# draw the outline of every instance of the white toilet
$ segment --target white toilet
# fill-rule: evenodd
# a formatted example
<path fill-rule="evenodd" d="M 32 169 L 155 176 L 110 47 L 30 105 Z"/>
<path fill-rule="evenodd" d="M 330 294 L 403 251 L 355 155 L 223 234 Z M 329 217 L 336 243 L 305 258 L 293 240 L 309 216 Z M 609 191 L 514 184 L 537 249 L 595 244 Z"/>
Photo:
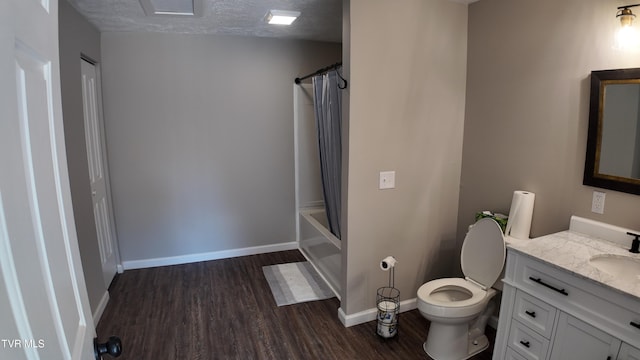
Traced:
<path fill-rule="evenodd" d="M 422 345 L 426 353 L 435 360 L 459 360 L 466 359 L 486 349 L 489 344 L 484 332 L 487 321 L 495 309 L 495 304 L 488 305 L 496 292 L 492 287 L 502 272 L 506 255 L 504 236 L 500 227 L 495 221 L 489 218 L 483 218 L 474 224 L 466 235 L 461 252 L 461 265 L 465 278 L 446 278 L 433 280 L 421 286 L 417 293 L 417 306 L 421 314 L 431 322 L 426 342 Z"/>

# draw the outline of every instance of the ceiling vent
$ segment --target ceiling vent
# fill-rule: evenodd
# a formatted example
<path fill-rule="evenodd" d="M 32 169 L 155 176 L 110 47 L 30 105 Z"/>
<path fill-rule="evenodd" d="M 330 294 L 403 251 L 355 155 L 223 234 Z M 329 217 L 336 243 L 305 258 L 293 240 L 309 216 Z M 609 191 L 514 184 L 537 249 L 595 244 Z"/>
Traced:
<path fill-rule="evenodd" d="M 139 0 L 144 11 L 147 16 L 188 16 L 201 17 L 203 8 L 202 4 L 202 0 Z"/>

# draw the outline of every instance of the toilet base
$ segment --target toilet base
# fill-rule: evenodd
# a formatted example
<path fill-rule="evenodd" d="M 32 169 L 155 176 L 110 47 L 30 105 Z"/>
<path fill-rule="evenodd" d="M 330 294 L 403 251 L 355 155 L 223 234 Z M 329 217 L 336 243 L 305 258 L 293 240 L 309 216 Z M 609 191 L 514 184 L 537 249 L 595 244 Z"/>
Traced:
<path fill-rule="evenodd" d="M 483 351 L 488 348 L 489 342 L 486 336 L 476 329 L 469 331 L 468 324 L 460 324 L 456 325 L 431 323 L 427 339 L 423 345 L 423 349 L 429 356 L 435 360 L 465 360 Z M 466 342 L 467 346 L 463 346 Z"/>

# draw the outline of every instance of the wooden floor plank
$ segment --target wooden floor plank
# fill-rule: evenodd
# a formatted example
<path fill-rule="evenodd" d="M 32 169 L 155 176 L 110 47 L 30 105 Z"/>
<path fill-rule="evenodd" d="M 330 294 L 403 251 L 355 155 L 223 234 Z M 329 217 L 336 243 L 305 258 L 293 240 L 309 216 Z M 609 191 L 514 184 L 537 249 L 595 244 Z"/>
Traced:
<path fill-rule="evenodd" d="M 111 335 L 119 336 L 123 342 L 123 354 L 119 359 L 183 359 L 187 360 L 236 359 L 431 359 L 421 350 L 430 324 L 415 310 L 402 313 L 399 318 L 399 332 L 396 338 L 387 341 L 375 335 L 376 321 L 346 328 L 339 322 L 337 312 L 340 304 L 337 298 L 277 307 L 262 271 L 263 266 L 306 260 L 297 250 L 272 253 L 172 266 L 127 271 L 117 277 L 110 289 L 110 300 L 97 327 L 100 341 L 104 342 Z M 491 348 L 483 353 L 475 356 L 472 360 L 487 360 L 491 358 Z M 492 342 L 496 333 L 489 328 L 488 334 Z"/>

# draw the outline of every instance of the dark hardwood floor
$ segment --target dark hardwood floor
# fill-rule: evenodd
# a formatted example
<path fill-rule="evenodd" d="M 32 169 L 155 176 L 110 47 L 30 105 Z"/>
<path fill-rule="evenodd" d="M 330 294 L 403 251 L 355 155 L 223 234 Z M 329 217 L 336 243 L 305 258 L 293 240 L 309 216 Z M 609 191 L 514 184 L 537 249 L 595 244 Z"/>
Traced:
<path fill-rule="evenodd" d="M 376 325 L 375 321 L 348 328 L 343 327 L 337 316 L 339 302 L 336 298 L 281 307 L 277 307 L 262 271 L 262 266 L 306 260 L 297 250 L 189 264 L 127 271 L 117 277 L 110 289 L 110 301 L 97 327 L 99 338 L 102 343 L 111 335 L 119 336 L 123 342 L 123 353 L 120 359 L 244 359 L 429 359 L 422 349 L 429 323 L 416 310 L 402 313 L 399 318 L 399 334 L 395 339 L 383 340 L 375 334 Z M 477 360 L 491 359 L 491 348 L 471 359 Z M 488 327 L 488 334 L 492 342 L 495 332 Z"/>

